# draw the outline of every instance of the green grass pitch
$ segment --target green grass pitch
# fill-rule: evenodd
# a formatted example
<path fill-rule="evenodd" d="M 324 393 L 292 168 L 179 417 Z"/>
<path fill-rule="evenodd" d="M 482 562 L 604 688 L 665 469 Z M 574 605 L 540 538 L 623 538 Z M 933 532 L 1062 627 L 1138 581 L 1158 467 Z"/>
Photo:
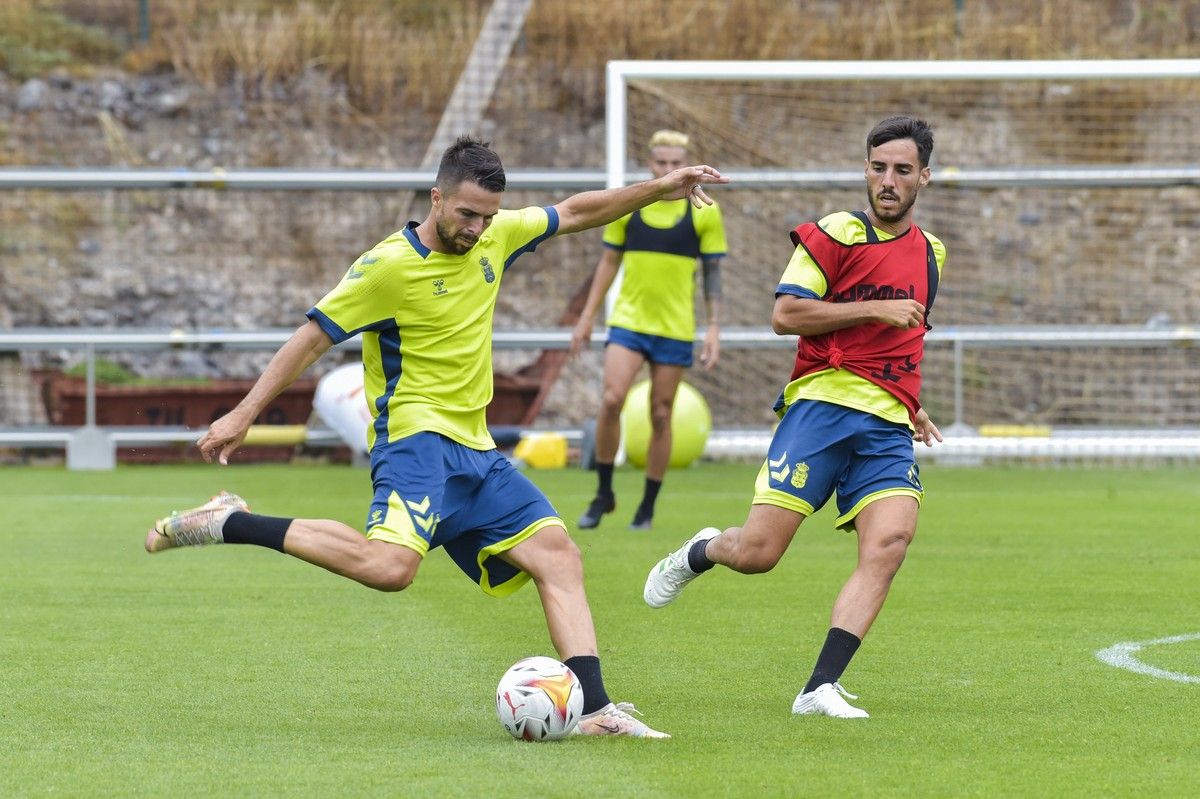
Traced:
<path fill-rule="evenodd" d="M 598 531 L 578 532 L 607 682 L 614 699 L 635 702 L 652 725 L 674 734 L 672 741 L 584 740 L 538 745 L 511 741 L 494 718 L 494 685 L 509 664 L 529 654 L 552 654 L 532 587 L 507 600 L 489 599 L 463 578 L 440 551 L 431 554 L 410 591 L 384 595 L 273 552 L 234 546 L 146 555 L 140 545 L 149 521 L 172 508 L 194 505 L 220 488 L 238 491 L 261 513 L 336 518 L 360 526 L 370 497 L 368 473 L 347 467 L 130 467 L 94 474 L 17 467 L 0 470 L 0 796 L 637 796 L 1185 796 L 1200 791 L 1200 685 L 1135 674 L 1099 662 L 1095 651 L 1117 643 L 1200 633 L 1200 473 L 1186 469 L 924 469 L 927 497 L 916 541 L 878 622 L 843 680 L 873 717 L 862 722 L 790 716 L 790 703 L 811 669 L 834 596 L 855 560 L 852 539 L 833 530 L 828 509 L 805 523 L 782 564 L 769 574 L 747 577 L 719 569 L 695 582 L 674 606 L 653 612 L 640 599 L 650 565 L 702 525 L 734 525 L 744 518 L 756 467 L 709 464 L 669 474 L 652 533 L 626 531 L 642 476 L 628 469 L 617 472 L 619 508 Z M 593 486 L 590 473 L 530 472 L 570 521 L 583 509 Z M 1140 652 L 1143 662 L 1200 676 L 1200 639 Z"/>

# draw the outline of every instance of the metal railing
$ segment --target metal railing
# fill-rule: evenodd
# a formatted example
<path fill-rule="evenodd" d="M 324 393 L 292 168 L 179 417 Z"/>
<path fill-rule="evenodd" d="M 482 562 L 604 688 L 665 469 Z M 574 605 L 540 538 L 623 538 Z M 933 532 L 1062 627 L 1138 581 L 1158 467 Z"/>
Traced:
<path fill-rule="evenodd" d="M 138 169 L 4 168 L 0 170 L 0 189 L 108 190 L 113 189 L 204 189 L 261 191 L 280 190 L 424 191 L 435 183 L 436 171 L 426 169 L 386 170 L 208 169 Z M 1010 187 L 1122 187 L 1145 188 L 1200 184 L 1200 165 L 1118 165 L 966 168 L 937 164 L 931 182 L 954 187 L 992 189 Z M 811 189 L 856 188 L 863 184 L 862 170 L 810 170 L 763 168 L 722 170 L 735 188 L 804 188 Z M 508 190 L 582 191 L 605 188 L 605 171 L 597 169 L 516 169 L 506 172 Z M 636 170 L 625 172 L 625 184 L 650 178 L 649 172 Z"/>
<path fill-rule="evenodd" d="M 1125 326 L 1080 327 L 1047 325 L 1043 326 L 982 326 L 940 327 L 929 332 L 925 340 L 933 347 L 950 346 L 953 351 L 953 425 L 964 424 L 965 351 L 969 348 L 1013 348 L 1164 347 L 1193 346 L 1200 343 L 1200 325 L 1163 327 Z M 293 329 L 269 329 L 253 331 L 117 330 L 59 328 L 0 331 L 0 351 L 26 351 L 56 349 L 83 351 L 86 374 L 86 425 L 95 425 L 95 361 L 97 352 L 143 349 L 157 350 L 201 346 L 235 349 L 274 349 L 285 343 Z M 571 337 L 570 328 L 494 332 L 493 345 L 495 350 L 548 349 L 568 349 Z M 777 335 L 768 329 L 753 327 L 727 327 L 721 329 L 721 346 L 732 349 L 789 349 L 795 346 L 795 337 Z M 356 337 L 336 346 L 349 351 L 361 350 L 361 340 Z M 603 346 L 606 334 L 598 331 L 592 336 L 592 347 Z M 0 443 L 9 440 L 0 435 Z"/>

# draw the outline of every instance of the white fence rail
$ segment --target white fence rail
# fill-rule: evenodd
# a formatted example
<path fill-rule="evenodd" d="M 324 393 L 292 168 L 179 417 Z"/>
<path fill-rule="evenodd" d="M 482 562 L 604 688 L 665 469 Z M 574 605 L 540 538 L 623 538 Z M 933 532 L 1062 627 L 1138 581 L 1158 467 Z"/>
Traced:
<path fill-rule="evenodd" d="M 1036 437 L 984 437 L 975 435 L 963 421 L 964 357 L 967 349 L 998 348 L 1190 347 L 1200 344 L 1200 325 L 1153 328 L 1126 326 L 1088 327 L 1040 326 L 1025 327 L 977 326 L 936 328 L 926 336 L 931 348 L 952 347 L 953 355 L 954 418 L 945 427 L 948 441 L 931 451 L 919 446 L 919 454 L 962 463 L 989 457 L 1051 458 L 1200 458 L 1200 431 L 1155 431 L 1069 430 Z M 190 440 L 196 433 L 187 429 L 131 430 L 96 428 L 95 361 L 97 352 L 188 347 L 215 347 L 233 349 L 275 349 L 293 332 L 289 329 L 238 331 L 27 329 L 0 332 L 0 351 L 77 350 L 84 353 L 87 379 L 85 428 L 55 427 L 34 430 L 0 428 L 0 447 L 44 447 L 77 446 L 80 452 L 131 443 L 162 443 Z M 566 349 L 571 341 L 569 328 L 495 332 L 494 349 Z M 765 452 L 771 435 L 767 431 L 715 431 L 707 452 L 719 456 L 756 456 Z M 722 346 L 730 349 L 793 348 L 795 340 L 761 328 L 723 328 Z M 362 347 L 357 337 L 338 346 L 352 351 Z M 595 333 L 592 346 L 603 346 L 604 333 Z M 330 438 L 314 435 L 310 443 L 330 443 Z M 91 462 L 81 456 L 77 463 Z"/>
<path fill-rule="evenodd" d="M 240 170 L 0 168 L 0 189 L 101 190 L 201 189 L 251 191 L 421 191 L 433 186 L 436 172 L 426 170 L 358 171 L 271 169 Z M 1147 188 L 1200 184 L 1200 165 L 1132 166 L 1128 165 L 960 168 L 945 164 L 932 176 L 935 184 L 967 188 L 1046 187 L 1116 187 Z M 863 182 L 862 170 L 810 170 L 764 168 L 726 170 L 734 188 L 810 189 L 858 188 Z M 605 170 L 573 169 L 508 170 L 507 189 L 571 192 L 606 188 Z M 648 171 L 624 172 L 620 185 L 650 178 Z"/>
<path fill-rule="evenodd" d="M 1006 326 L 943 327 L 928 332 L 927 341 L 931 346 L 952 346 L 954 355 L 954 425 L 963 425 L 964 354 L 968 348 L 1059 348 L 1189 346 L 1200 343 L 1200 326 L 1181 326 L 1154 328 L 1135 326 L 1080 327 L 1078 326 Z M 232 349 L 273 349 L 285 343 L 292 329 L 272 329 L 252 331 L 229 331 L 141 330 L 135 331 L 48 329 L 0 331 L 0 351 L 72 349 L 84 351 L 87 377 L 87 425 L 95 424 L 95 357 L 97 352 L 139 349 L 166 349 L 193 346 L 215 346 Z M 492 336 L 495 350 L 543 349 L 568 349 L 572 332 L 566 328 L 522 331 L 498 331 Z M 733 349 L 794 348 L 796 339 L 761 328 L 729 327 L 721 329 L 721 346 Z M 360 339 L 356 337 L 338 346 L 353 351 L 361 348 Z M 592 346 L 603 346 L 605 333 L 593 333 Z"/>

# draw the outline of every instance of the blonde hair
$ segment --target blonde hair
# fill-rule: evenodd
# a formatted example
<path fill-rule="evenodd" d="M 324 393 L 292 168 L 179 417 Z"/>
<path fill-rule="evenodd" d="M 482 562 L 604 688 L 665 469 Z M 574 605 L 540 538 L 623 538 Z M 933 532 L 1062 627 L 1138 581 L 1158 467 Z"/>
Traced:
<path fill-rule="evenodd" d="M 684 133 L 678 131 L 667 129 L 662 129 L 653 133 L 647 146 L 651 149 L 662 146 L 673 147 L 678 147 L 687 149 L 689 145 L 689 137 Z"/>

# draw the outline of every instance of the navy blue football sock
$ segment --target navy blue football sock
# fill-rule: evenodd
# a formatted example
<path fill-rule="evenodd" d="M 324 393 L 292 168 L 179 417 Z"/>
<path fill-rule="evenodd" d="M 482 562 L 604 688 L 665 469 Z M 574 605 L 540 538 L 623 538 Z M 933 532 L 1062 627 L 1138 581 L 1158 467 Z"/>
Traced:
<path fill-rule="evenodd" d="M 614 463 L 604 463 L 596 462 L 595 467 L 598 477 L 598 486 L 597 493 L 599 496 L 610 497 L 613 495 L 612 484 L 612 479 L 614 467 Z"/>
<path fill-rule="evenodd" d="M 222 529 L 224 542 L 234 544 L 250 544 L 273 549 L 284 553 L 283 541 L 292 519 L 267 516 L 240 511 L 235 511 L 225 521 Z"/>
<path fill-rule="evenodd" d="M 705 551 L 707 545 L 711 539 L 703 539 L 692 544 L 688 551 L 687 559 L 689 569 L 698 574 L 705 572 L 711 569 L 715 566 L 714 562 L 708 558 Z"/>
<path fill-rule="evenodd" d="M 637 512 L 637 517 L 642 517 L 649 518 L 653 516 L 656 500 L 662 485 L 662 481 L 646 478 L 645 483 L 644 494 Z"/>
<path fill-rule="evenodd" d="M 861 643 L 861 639 L 844 629 L 833 627 L 828 632 L 826 641 L 819 655 L 813 674 L 803 690 L 807 693 L 826 683 L 837 683 Z"/>
<path fill-rule="evenodd" d="M 611 701 L 607 695 L 601 674 L 600 662 L 598 656 L 589 656 L 582 655 L 568 658 L 562 662 L 576 675 L 579 680 L 583 690 L 584 701 L 583 710 L 584 715 L 592 713 L 608 705 Z"/>

